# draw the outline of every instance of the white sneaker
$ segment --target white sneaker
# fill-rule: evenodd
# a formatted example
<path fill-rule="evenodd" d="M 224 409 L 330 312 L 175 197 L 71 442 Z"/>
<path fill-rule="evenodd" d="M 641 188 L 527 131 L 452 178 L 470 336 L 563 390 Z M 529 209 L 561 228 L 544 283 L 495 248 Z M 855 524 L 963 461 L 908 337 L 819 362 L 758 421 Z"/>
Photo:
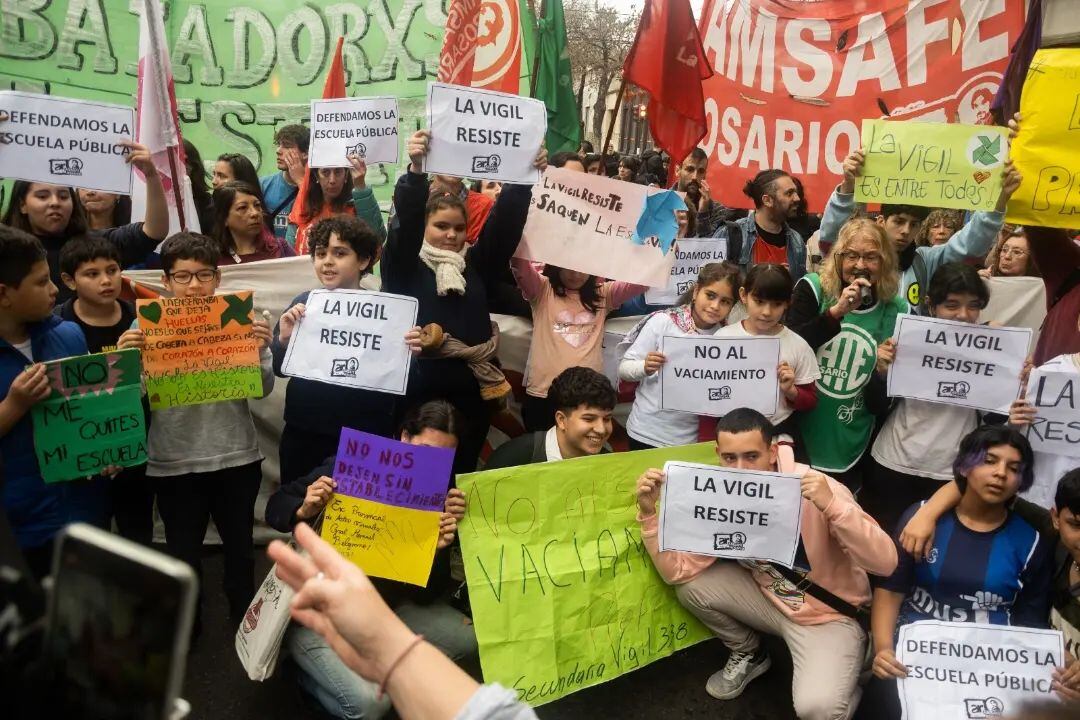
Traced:
<path fill-rule="evenodd" d="M 714 698 L 721 700 L 729 700 L 739 696 L 750 682 L 766 672 L 771 666 L 771 660 L 764 648 L 760 647 L 754 652 L 732 651 L 724 668 L 712 675 L 708 680 L 706 686 L 706 692 Z"/>

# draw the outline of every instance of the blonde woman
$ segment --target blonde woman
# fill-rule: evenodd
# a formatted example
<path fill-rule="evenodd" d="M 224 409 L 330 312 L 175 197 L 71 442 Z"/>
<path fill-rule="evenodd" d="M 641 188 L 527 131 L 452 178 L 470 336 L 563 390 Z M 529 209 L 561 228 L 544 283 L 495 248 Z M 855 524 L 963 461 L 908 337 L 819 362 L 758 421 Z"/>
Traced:
<path fill-rule="evenodd" d="M 804 338 L 817 355 L 821 376 L 816 385 L 818 403 L 814 409 L 801 414 L 800 425 L 813 467 L 856 489 L 860 485 L 858 468 L 870 439 L 875 416 L 888 410 L 883 372 L 876 372 L 879 355 L 890 360 L 893 352 L 891 338 L 897 315 L 908 311 L 908 304 L 898 293 L 900 276 L 895 245 L 887 240 L 883 226 L 865 217 L 845 222 L 819 273 L 806 274 L 796 285 L 786 325 Z"/>

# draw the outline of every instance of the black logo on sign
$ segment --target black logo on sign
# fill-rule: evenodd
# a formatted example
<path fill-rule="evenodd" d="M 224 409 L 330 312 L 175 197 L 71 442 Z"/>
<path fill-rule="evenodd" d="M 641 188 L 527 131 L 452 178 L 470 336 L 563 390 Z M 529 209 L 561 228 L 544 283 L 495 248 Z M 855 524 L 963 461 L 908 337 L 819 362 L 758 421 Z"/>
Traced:
<path fill-rule="evenodd" d="M 938 383 L 937 395 L 939 398 L 962 399 L 966 399 L 970 389 L 969 383 L 962 381 L 943 381 Z"/>
<path fill-rule="evenodd" d="M 474 156 L 472 159 L 472 173 L 498 173 L 501 163 L 501 157 L 498 155 L 492 155 L 490 156 Z"/>
<path fill-rule="evenodd" d="M 355 378 L 358 370 L 358 361 L 355 357 L 344 359 L 334 359 L 332 362 L 331 377 L 351 378 Z"/>
<path fill-rule="evenodd" d="M 967 713 L 967 717 L 971 720 L 981 720 L 994 717 L 1001 715 L 1005 712 L 1005 705 L 1000 699 L 993 697 L 989 697 L 984 699 L 965 699 L 965 708 Z"/>
<path fill-rule="evenodd" d="M 729 400 L 731 397 L 731 389 L 729 385 L 717 388 L 709 388 L 708 395 L 710 401 Z"/>
<path fill-rule="evenodd" d="M 735 533 L 718 534 L 714 534 L 714 550 L 719 551 L 744 551 L 745 545 L 747 538 L 746 534 L 742 532 L 733 532 Z"/>
<path fill-rule="evenodd" d="M 68 159 L 49 159 L 50 174 L 69 176 L 82 176 L 83 163 L 81 159 L 77 158 L 72 158 Z"/>
<path fill-rule="evenodd" d="M 355 146 L 347 148 L 346 155 L 347 157 L 353 155 L 354 155 L 362 159 L 366 157 L 366 146 L 362 143 L 357 143 Z"/>

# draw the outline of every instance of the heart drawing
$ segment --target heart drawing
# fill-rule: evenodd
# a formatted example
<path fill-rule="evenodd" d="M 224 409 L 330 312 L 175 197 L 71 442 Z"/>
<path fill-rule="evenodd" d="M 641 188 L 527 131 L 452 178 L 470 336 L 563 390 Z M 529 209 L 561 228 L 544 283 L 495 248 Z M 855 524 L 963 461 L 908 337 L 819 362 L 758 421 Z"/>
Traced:
<path fill-rule="evenodd" d="M 574 348 L 578 348 L 585 344 L 593 332 L 593 326 L 595 322 L 595 315 L 587 311 L 578 312 L 576 315 L 567 310 L 563 310 L 556 315 L 553 331 Z"/>
<path fill-rule="evenodd" d="M 160 321 L 162 314 L 162 308 L 160 304 L 156 302 L 153 302 L 142 305 L 140 305 L 138 309 L 139 315 L 148 320 L 152 323 L 156 324 Z"/>
<path fill-rule="evenodd" d="M 983 182 L 991 177 L 991 173 L 986 171 L 977 171 L 973 173 L 973 177 L 977 183 L 982 184 Z"/>

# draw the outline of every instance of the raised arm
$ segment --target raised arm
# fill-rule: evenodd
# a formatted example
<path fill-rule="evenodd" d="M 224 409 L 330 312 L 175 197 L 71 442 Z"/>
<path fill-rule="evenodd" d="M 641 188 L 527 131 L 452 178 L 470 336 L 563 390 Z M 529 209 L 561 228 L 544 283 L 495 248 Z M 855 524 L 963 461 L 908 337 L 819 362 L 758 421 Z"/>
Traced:
<path fill-rule="evenodd" d="M 640 526 L 641 538 L 658 572 L 669 585 L 682 584 L 692 579 L 715 562 L 715 558 L 681 551 L 660 551 L 658 541 L 658 519 L 656 506 L 664 476 L 662 470 L 653 467 L 641 475 L 636 488 L 637 501 L 639 512 L 637 518 Z"/>
<path fill-rule="evenodd" d="M 843 165 L 844 177 L 843 181 L 833 192 L 828 201 L 819 230 L 819 244 L 824 248 L 835 243 L 841 227 L 852 216 L 856 205 L 854 195 L 856 178 L 860 175 L 865 158 L 861 149 L 852 152 L 845 160 Z"/>
<path fill-rule="evenodd" d="M 860 507 L 849 490 L 841 484 L 814 470 L 808 470 L 802 480 L 803 496 L 812 502 L 822 513 L 828 522 L 830 533 L 857 566 L 870 573 L 881 576 L 891 575 L 897 569 L 898 557 L 896 547 L 893 541 L 877 522 Z"/>
<path fill-rule="evenodd" d="M 352 201 L 356 216 L 368 224 L 377 234 L 381 243 L 386 241 L 386 229 L 381 210 L 371 187 L 366 185 L 366 163 L 356 155 L 349 155 L 348 159 L 351 165 L 350 171 L 353 185 L 352 192 Z"/>
<path fill-rule="evenodd" d="M 525 185 L 508 185 L 504 186 L 475 244 L 469 252 L 471 261 L 488 283 L 502 277 L 520 241 L 527 218 L 531 199 L 532 187 Z"/>

